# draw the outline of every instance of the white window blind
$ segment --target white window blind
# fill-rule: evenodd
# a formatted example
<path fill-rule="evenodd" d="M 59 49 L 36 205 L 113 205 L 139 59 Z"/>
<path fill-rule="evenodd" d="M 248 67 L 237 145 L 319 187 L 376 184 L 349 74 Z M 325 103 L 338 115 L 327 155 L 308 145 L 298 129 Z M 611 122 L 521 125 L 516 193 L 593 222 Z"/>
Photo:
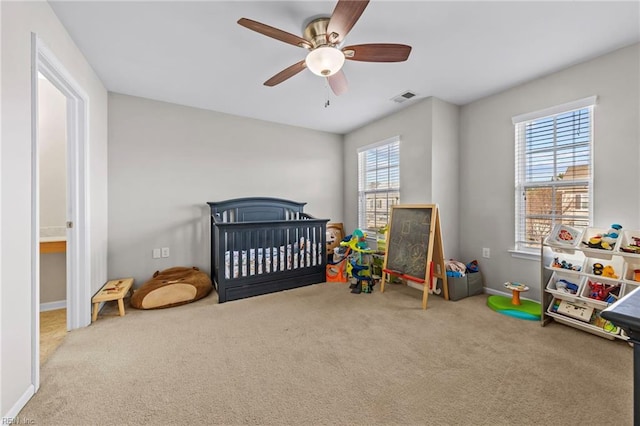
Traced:
<path fill-rule="evenodd" d="M 539 250 L 541 241 L 557 223 L 573 226 L 586 227 L 592 223 L 592 147 L 594 98 L 588 98 L 592 104 L 537 118 L 530 118 L 525 121 L 515 122 L 516 158 L 515 194 L 516 200 L 516 229 L 515 250 L 528 251 Z"/>
<path fill-rule="evenodd" d="M 376 231 L 388 223 L 391 206 L 400 202 L 400 141 L 398 136 L 381 143 L 361 149 L 358 154 L 358 227 L 371 235 L 375 235 Z"/>

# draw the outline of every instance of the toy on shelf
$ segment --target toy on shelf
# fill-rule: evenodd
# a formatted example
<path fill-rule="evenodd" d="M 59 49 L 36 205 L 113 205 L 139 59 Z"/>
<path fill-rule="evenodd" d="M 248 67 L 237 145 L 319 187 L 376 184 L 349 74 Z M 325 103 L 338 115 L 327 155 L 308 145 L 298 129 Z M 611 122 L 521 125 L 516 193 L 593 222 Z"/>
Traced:
<path fill-rule="evenodd" d="M 565 260 L 560 261 L 559 257 L 555 257 L 553 260 L 552 267 L 576 271 L 577 272 L 581 271 L 582 266 L 578 265 L 574 265 L 570 263 Z"/>
<path fill-rule="evenodd" d="M 618 224 L 612 224 L 610 229 L 605 233 L 600 233 L 593 236 L 594 237 L 589 238 L 588 242 L 582 242 L 590 248 L 602 249 L 607 250 L 613 250 L 619 236 L 622 226 Z"/>
<path fill-rule="evenodd" d="M 592 267 L 593 273 L 593 275 L 601 276 L 603 273 L 604 266 L 600 263 L 594 263 Z"/>
<path fill-rule="evenodd" d="M 609 265 L 605 265 L 602 271 L 602 275 L 603 277 L 617 279 L 618 277 L 617 273 L 616 275 L 615 272 L 615 271 L 613 267 Z"/>
<path fill-rule="evenodd" d="M 575 246 L 577 245 L 582 234 L 581 230 L 567 225 L 561 224 L 556 224 L 553 229 L 549 236 L 547 237 L 547 241 L 550 243 L 569 246 Z"/>
<path fill-rule="evenodd" d="M 595 326 L 600 328 L 608 333 L 617 334 L 620 332 L 620 329 L 608 320 L 602 318 L 599 311 L 594 310 L 589 323 Z"/>
<path fill-rule="evenodd" d="M 640 254 L 640 237 L 635 236 L 631 236 L 631 239 L 633 242 L 625 246 L 621 246 L 620 249 L 621 251 L 629 253 Z"/>
<path fill-rule="evenodd" d="M 597 262 L 592 265 L 593 275 L 616 279 L 619 277 L 615 272 L 615 269 L 610 265 L 604 265 L 601 263 Z"/>
<path fill-rule="evenodd" d="M 588 297 L 595 300 L 603 301 L 607 303 L 612 303 L 617 300 L 619 296 L 620 286 L 616 284 L 609 284 L 592 281 L 588 281 L 589 288 L 589 292 Z"/>
<path fill-rule="evenodd" d="M 571 294 L 575 294 L 578 292 L 579 286 L 576 284 L 571 282 L 564 279 L 561 279 L 556 282 L 556 287 L 559 291 Z"/>

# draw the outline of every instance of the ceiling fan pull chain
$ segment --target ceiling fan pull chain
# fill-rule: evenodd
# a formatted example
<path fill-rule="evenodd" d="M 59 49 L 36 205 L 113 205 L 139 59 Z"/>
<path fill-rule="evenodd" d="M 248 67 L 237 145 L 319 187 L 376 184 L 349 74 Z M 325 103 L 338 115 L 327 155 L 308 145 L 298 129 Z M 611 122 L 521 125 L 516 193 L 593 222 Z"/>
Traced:
<path fill-rule="evenodd" d="M 327 108 L 330 106 L 330 98 L 329 85 L 327 80 L 325 80 L 326 102 L 325 100 L 324 107 Z"/>

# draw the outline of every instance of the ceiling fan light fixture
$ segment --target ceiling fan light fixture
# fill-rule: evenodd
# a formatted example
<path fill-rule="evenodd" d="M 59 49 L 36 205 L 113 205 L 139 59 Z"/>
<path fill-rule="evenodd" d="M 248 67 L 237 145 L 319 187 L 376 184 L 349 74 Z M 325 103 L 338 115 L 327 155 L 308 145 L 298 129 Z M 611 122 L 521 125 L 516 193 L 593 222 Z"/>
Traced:
<path fill-rule="evenodd" d="M 331 46 L 321 46 L 309 52 L 305 60 L 307 68 L 316 75 L 326 77 L 330 76 L 338 72 L 342 67 L 345 61 L 345 56 L 341 50 Z"/>

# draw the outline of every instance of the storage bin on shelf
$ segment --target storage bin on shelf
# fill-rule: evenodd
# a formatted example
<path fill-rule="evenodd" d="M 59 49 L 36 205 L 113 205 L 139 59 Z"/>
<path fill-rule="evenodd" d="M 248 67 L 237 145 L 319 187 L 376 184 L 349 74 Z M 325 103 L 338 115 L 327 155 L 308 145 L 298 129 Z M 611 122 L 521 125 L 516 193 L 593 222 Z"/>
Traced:
<path fill-rule="evenodd" d="M 587 277 L 581 277 L 574 274 L 562 273 L 554 270 L 547 284 L 546 289 L 556 297 L 574 301 L 578 300 L 581 293 L 581 289 Z"/>
<path fill-rule="evenodd" d="M 624 271 L 624 259 L 619 256 L 611 256 L 610 259 L 604 259 L 588 257 L 586 260 L 583 273 L 595 276 L 599 278 L 617 280 L 622 279 Z"/>
<path fill-rule="evenodd" d="M 630 283 L 628 282 L 623 284 L 622 292 L 621 297 L 623 297 L 632 292 L 639 287 L 640 287 L 640 282 L 636 282 Z"/>
<path fill-rule="evenodd" d="M 584 272 L 584 268 L 586 259 L 584 256 L 577 254 L 568 254 L 561 252 L 556 252 L 554 251 L 548 266 L 552 269 L 564 273 L 580 273 Z"/>
<path fill-rule="evenodd" d="M 603 309 L 623 296 L 623 290 L 624 284 L 614 280 L 610 280 L 589 276 L 586 279 L 581 289 L 580 297 L 594 306 L 599 307 Z"/>
<path fill-rule="evenodd" d="M 582 235 L 582 240 L 579 246 L 582 249 L 587 253 L 589 257 L 597 257 L 597 258 L 610 260 L 612 256 L 617 250 L 618 245 L 621 239 L 618 237 L 615 244 L 610 249 L 599 248 L 595 248 L 589 247 L 589 241 L 596 236 L 606 234 L 610 229 L 598 228 L 592 228 L 590 227 L 585 229 Z"/>
<path fill-rule="evenodd" d="M 583 303 L 567 301 L 569 305 L 569 310 L 565 309 L 563 313 L 560 305 L 564 299 L 554 297 L 547 309 L 547 314 L 559 322 L 578 327 L 598 335 L 611 339 L 615 336 L 620 334 L 623 331 L 610 322 L 601 318 L 600 314 L 601 310 L 587 305 Z M 576 310 L 572 314 L 571 310 Z"/>
<path fill-rule="evenodd" d="M 589 324 L 605 332 L 613 335 L 617 335 L 621 333 L 621 329 L 609 321 L 605 319 L 600 316 L 601 310 L 595 309 Z"/>
<path fill-rule="evenodd" d="M 634 254 L 638 255 L 640 258 L 640 230 L 623 230 L 619 238 L 619 242 L 615 251 L 623 255 Z"/>
<path fill-rule="evenodd" d="M 546 311 L 551 314 L 555 314 L 554 317 L 569 318 L 574 321 L 578 321 L 582 325 L 588 324 L 595 309 L 595 308 L 582 302 L 568 300 L 564 298 L 560 298 L 554 297 L 552 303 L 551 302 Z"/>
<path fill-rule="evenodd" d="M 631 281 L 636 283 L 640 286 L 640 258 L 635 262 L 627 262 L 625 265 L 625 269 L 623 275 L 623 279 L 627 281 Z"/>
<path fill-rule="evenodd" d="M 584 229 L 582 228 L 577 228 L 562 224 L 556 224 L 549 235 L 545 239 L 545 244 L 569 249 L 578 247 L 580 243 Z"/>

